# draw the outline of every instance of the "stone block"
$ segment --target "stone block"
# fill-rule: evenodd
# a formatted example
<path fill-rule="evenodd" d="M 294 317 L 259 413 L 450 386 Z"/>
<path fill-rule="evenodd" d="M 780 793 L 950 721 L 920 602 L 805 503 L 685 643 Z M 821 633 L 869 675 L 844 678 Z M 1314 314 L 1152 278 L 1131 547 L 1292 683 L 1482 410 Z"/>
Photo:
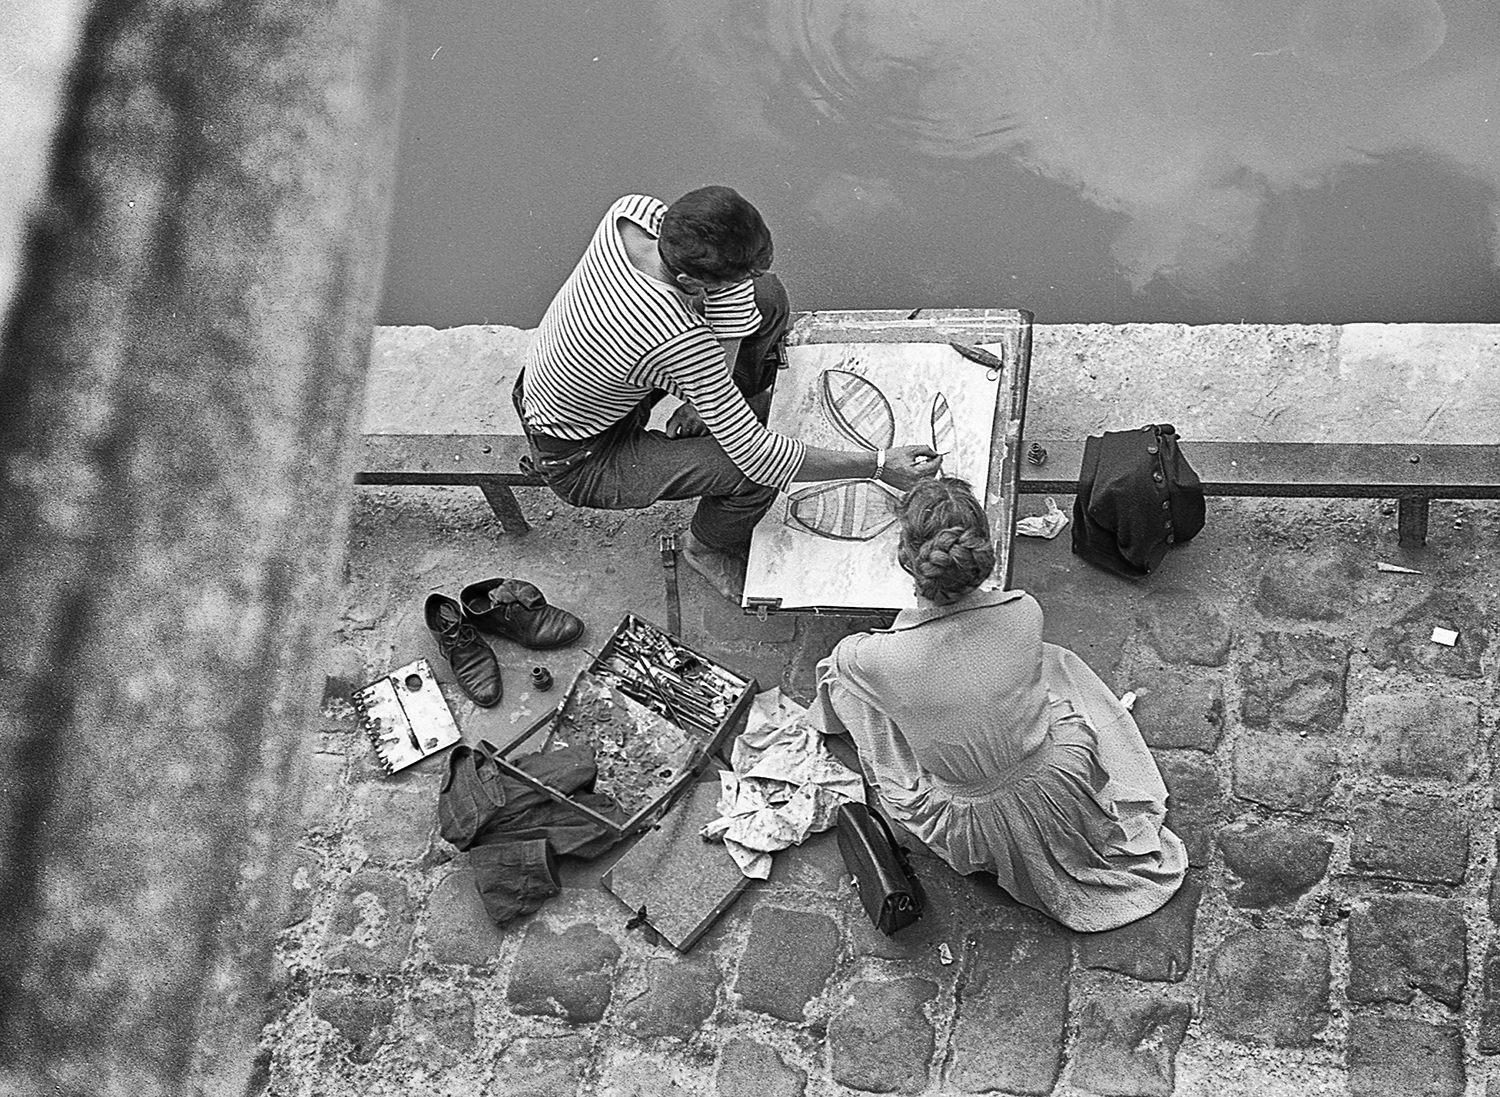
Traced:
<path fill-rule="evenodd" d="M 1075 651 L 1112 689 L 1120 690 L 1119 670 L 1125 648 L 1134 623 L 1122 613 L 1100 614 L 1098 592 L 1073 592 L 1057 591 L 1037 594 L 1044 611 L 1043 639 Z"/>
<path fill-rule="evenodd" d="M 1320 939 L 1309 940 L 1288 929 L 1250 929 L 1231 935 L 1213 955 L 1205 985 L 1202 1020 L 1205 1027 L 1218 1035 L 1246 1044 L 1267 1044 L 1279 1047 L 1308 1047 L 1328 1023 L 1328 998 L 1330 982 L 1330 955 L 1327 943 Z"/>
<path fill-rule="evenodd" d="M 673 957 L 655 957 L 646 966 L 644 987 L 626 999 L 619 1011 L 618 1024 L 626 1032 L 639 1038 L 668 1037 L 686 1041 L 696 1033 L 714 1010 L 720 979 L 717 968 L 708 963 Z"/>
<path fill-rule="evenodd" d="M 1393 1095 L 1420 1094 L 1424 1097 L 1462 1097 L 1466 1088 L 1462 1033 L 1456 1024 L 1432 1024 L 1425 1021 L 1359 1014 L 1350 1017 L 1347 1053 L 1350 1097 L 1389 1097 Z"/>
<path fill-rule="evenodd" d="M 396 863 L 418 860 L 426 852 L 437 826 L 436 799 L 427 790 L 401 785 L 366 784 L 357 785 L 352 794 L 352 806 L 344 833 L 364 844 L 372 862 Z"/>
<path fill-rule="evenodd" d="M 1339 772 L 1339 752 L 1334 742 L 1323 736 L 1303 737 L 1287 731 L 1245 732 L 1235 744 L 1233 758 L 1233 781 L 1235 794 L 1240 798 L 1260 803 L 1274 809 L 1307 812 L 1317 811 L 1327 800 Z"/>
<path fill-rule="evenodd" d="M 860 982 L 852 986 L 844 1005 L 831 1019 L 827 1035 L 832 1080 L 850 1088 L 878 1093 L 918 1094 L 926 1090 L 936 1040 L 934 1029 L 923 1007 L 936 996 L 936 985 L 924 979 L 906 978 L 884 983 Z"/>
<path fill-rule="evenodd" d="M 1167 668 L 1143 671 L 1132 680 L 1132 687 L 1139 696 L 1132 713 L 1148 746 L 1155 748 L 1183 748 L 1211 752 L 1216 749 L 1223 735 L 1225 715 L 1222 681 Z"/>
<path fill-rule="evenodd" d="M 473 871 L 461 867 L 443 877 L 428 897 L 425 939 L 428 960 L 440 964 L 458 964 L 479 967 L 491 965 L 499 955 L 505 932 L 491 920 L 476 889 Z"/>
<path fill-rule="evenodd" d="M 1486 1055 L 1500 1054 L 1500 945 L 1492 943 L 1486 951 L 1482 976 L 1478 1044 L 1480 1052 Z"/>
<path fill-rule="evenodd" d="M 1227 897 L 1232 905 L 1243 907 L 1261 907 L 1294 901 L 1322 879 L 1327 871 L 1333 844 L 1328 837 L 1310 829 L 1280 824 L 1262 825 L 1242 824 L 1223 829 L 1217 835 L 1226 866 L 1232 874 L 1226 884 Z"/>
<path fill-rule="evenodd" d="M 1465 593 L 1441 589 L 1389 623 L 1374 630 L 1369 639 L 1368 648 L 1370 661 L 1378 669 L 1399 669 L 1416 672 L 1426 672 L 1463 678 L 1476 678 L 1482 675 L 1482 660 L 1488 648 L 1489 630 L 1486 611 Z M 1456 644 L 1450 647 L 1432 642 L 1431 636 L 1434 626 L 1455 630 L 1459 633 Z"/>
<path fill-rule="evenodd" d="M 317 752 L 310 757 L 308 763 L 307 782 L 302 805 L 302 819 L 305 829 L 315 834 L 335 832 L 340 827 L 345 793 L 346 758 L 342 752 L 334 753 Z"/>
<path fill-rule="evenodd" d="M 1350 849 L 1351 866 L 1363 874 L 1420 882 L 1458 884 L 1465 878 L 1469 830 L 1467 818 L 1460 802 L 1419 792 L 1391 792 L 1355 807 Z"/>
<path fill-rule="evenodd" d="M 324 962 L 327 967 L 365 974 L 385 974 L 400 971 L 410 948 L 414 910 L 413 903 L 404 883 L 396 877 L 376 871 L 364 871 L 346 879 L 338 890 L 324 939 Z"/>
<path fill-rule="evenodd" d="M 810 836 L 800 844 L 778 852 L 774 856 L 772 870 L 768 883 L 772 889 L 786 888 L 807 889 L 822 895 L 835 894 L 846 879 L 847 872 L 837 844 L 835 831 L 830 829 Z"/>
<path fill-rule="evenodd" d="M 1406 778 L 1432 778 L 1462 783 L 1472 775 L 1480 744 L 1478 703 L 1473 699 L 1433 693 L 1376 694 L 1366 698 L 1360 707 L 1367 735 L 1373 740 L 1368 753 L 1375 768 L 1389 775 Z"/>
<path fill-rule="evenodd" d="M 1213 758 L 1197 751 L 1177 750 L 1152 751 L 1168 791 L 1166 826 L 1182 839 L 1187 850 L 1190 866 L 1201 867 L 1207 864 L 1211 855 L 1213 836 L 1225 807 L 1225 798 Z"/>
<path fill-rule="evenodd" d="M 394 1011 L 394 999 L 378 991 L 329 989 L 314 992 L 311 998 L 312 1011 L 335 1028 L 347 1045 L 346 1056 L 356 1062 L 367 1063 L 375 1056 L 386 1041 Z"/>
<path fill-rule="evenodd" d="M 1038 924 L 979 931 L 971 940 L 956 992 L 956 1015 L 947 1080 L 951 1088 L 966 1093 L 1003 1092 L 1029 1096 L 1050 1093 L 1057 1080 L 1061 1064 L 1068 1002 L 1069 943 L 1060 931 Z"/>
<path fill-rule="evenodd" d="M 1175 1058 L 1191 1019 L 1191 1005 L 1157 996 L 1143 997 L 1108 991 L 1089 1001 L 1081 1012 L 1078 1038 L 1073 1049 L 1070 1082 L 1077 1087 L 1103 1097 L 1171 1097 L 1175 1083 Z"/>
<path fill-rule="evenodd" d="M 788 1065 L 775 1049 L 745 1037 L 735 1037 L 725 1045 L 717 1073 L 717 1097 L 804 1097 L 807 1078 L 806 1072 Z"/>
<path fill-rule="evenodd" d="M 1146 642 L 1162 660 L 1170 664 L 1215 667 L 1226 665 L 1232 636 L 1227 620 L 1214 605 L 1193 590 L 1178 588 L 1162 588 L 1149 592 L 1137 618 Z"/>
<path fill-rule="evenodd" d="M 1461 1006 L 1468 970 L 1466 952 L 1466 929 L 1462 906 L 1458 901 L 1413 895 L 1378 896 L 1353 909 L 1348 928 L 1350 967 L 1347 994 L 1350 1001 L 1366 1003 L 1379 1001 L 1410 1002 L 1418 989 L 1456 1010 Z"/>
<path fill-rule="evenodd" d="M 692 1097 L 691 1091 L 678 1084 L 671 1065 L 635 1055 L 629 1055 L 615 1059 L 606 1066 L 594 1087 L 596 1097 Z"/>
<path fill-rule="evenodd" d="M 1187 976 L 1192 966 L 1194 925 L 1203 890 L 1203 876 L 1194 870 L 1188 874 L 1180 888 L 1164 906 L 1150 915 L 1116 929 L 1079 936 L 1080 960 L 1085 966 L 1117 971 L 1141 980 L 1169 982 L 1179 982 Z"/>
<path fill-rule="evenodd" d="M 592 1023 L 600 1020 L 611 999 L 613 976 L 621 954 L 617 943 L 590 924 L 577 924 L 557 934 L 535 920 L 528 927 L 508 982 L 507 999 L 514 1013 L 558 1017 L 572 1024 Z"/>
<path fill-rule="evenodd" d="M 436 987 L 414 993 L 411 1003 L 411 1011 L 420 1028 L 428 1031 L 445 1046 L 459 1052 L 471 1052 L 475 1045 L 475 1003 L 472 994 L 460 987 Z"/>
<path fill-rule="evenodd" d="M 946 943 L 954 956 L 958 957 L 971 930 L 1017 919 L 1031 924 L 1037 917 L 1034 911 L 1016 902 L 997 885 L 992 875 L 961 876 L 937 858 L 914 854 L 911 861 L 928 899 L 922 916 L 917 922 L 888 937 L 872 924 L 853 887 L 846 889 L 846 922 L 853 955 L 914 962 L 934 971 L 945 970 L 939 960 L 939 946 Z"/>
<path fill-rule="evenodd" d="M 772 906 L 760 906 L 752 914 L 750 935 L 743 950 L 734 987 L 745 1008 L 793 1022 L 803 1022 L 805 1006 L 822 993 L 837 961 L 842 942 L 837 924 L 829 916 Z"/>
<path fill-rule="evenodd" d="M 1310 633 L 1263 632 L 1258 635 L 1254 652 L 1240 664 L 1241 718 L 1251 728 L 1276 728 L 1314 733 L 1337 731 L 1344 715 L 1349 658 L 1348 645 L 1335 637 Z"/>
<path fill-rule="evenodd" d="M 1356 584 L 1362 574 L 1362 564 L 1337 547 L 1319 550 L 1280 551 L 1267 559 L 1257 583 L 1255 606 L 1262 615 L 1300 620 L 1331 621 L 1343 618 L 1355 602 Z"/>
<path fill-rule="evenodd" d="M 575 1035 L 522 1037 L 509 1043 L 494 1062 L 494 1074 L 487 1097 L 572 1097 L 576 1092 L 589 1062 L 591 1046 L 587 1038 Z"/>

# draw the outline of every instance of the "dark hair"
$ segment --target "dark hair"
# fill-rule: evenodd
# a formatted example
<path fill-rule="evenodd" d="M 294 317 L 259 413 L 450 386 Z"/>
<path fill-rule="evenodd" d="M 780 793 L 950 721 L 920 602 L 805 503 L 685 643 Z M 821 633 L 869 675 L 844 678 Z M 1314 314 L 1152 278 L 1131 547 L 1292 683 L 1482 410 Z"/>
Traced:
<path fill-rule="evenodd" d="M 903 567 L 914 576 L 919 595 L 937 604 L 947 604 L 975 590 L 994 571 L 995 555 L 986 514 L 967 481 L 957 478 L 921 479 L 896 506 L 896 513 L 902 524 L 897 556 Z"/>
<path fill-rule="evenodd" d="M 773 256 L 772 240 L 768 229 L 756 208 L 732 188 L 721 186 L 708 186 L 688 192 L 669 205 L 663 218 L 659 239 L 659 252 L 670 269 L 704 281 L 740 281 L 755 273 L 769 269 Z"/>

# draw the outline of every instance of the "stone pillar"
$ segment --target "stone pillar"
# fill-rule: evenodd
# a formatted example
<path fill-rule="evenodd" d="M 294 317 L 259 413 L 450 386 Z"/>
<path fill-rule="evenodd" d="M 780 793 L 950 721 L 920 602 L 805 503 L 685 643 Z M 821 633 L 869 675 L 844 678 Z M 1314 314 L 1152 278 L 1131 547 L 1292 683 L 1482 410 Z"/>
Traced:
<path fill-rule="evenodd" d="M 76 66 L 62 99 L 39 216 L 30 226 L 0 345 L 0 983 L 0 1091 L 10 1094 L 241 1094 L 253 1088 L 273 940 L 284 915 L 317 680 L 352 490 L 352 460 L 388 223 L 402 67 L 399 23 L 386 0 L 96 0 L 82 11 Z"/>

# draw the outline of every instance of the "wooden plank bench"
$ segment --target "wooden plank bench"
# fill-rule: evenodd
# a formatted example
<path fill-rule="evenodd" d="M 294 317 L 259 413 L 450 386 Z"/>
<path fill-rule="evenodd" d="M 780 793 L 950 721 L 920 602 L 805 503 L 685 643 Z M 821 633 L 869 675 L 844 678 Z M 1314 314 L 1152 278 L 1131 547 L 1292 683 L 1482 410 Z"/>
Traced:
<path fill-rule="evenodd" d="M 1402 546 L 1420 546 L 1426 542 L 1430 501 L 1434 499 L 1500 499 L 1500 446 L 1480 445 L 1201 441 L 1184 439 L 1181 450 L 1202 481 L 1207 496 L 1395 499 L 1398 506 L 1398 540 Z M 1073 494 L 1076 490 L 1084 446 L 1083 439 L 1035 439 L 1022 443 L 1020 492 L 1026 494 Z M 1046 451 L 1046 463 L 1037 466 L 1023 456 L 1034 443 Z"/>
<path fill-rule="evenodd" d="M 531 529 L 511 490 L 513 486 L 546 486 L 540 474 L 523 471 L 519 461 L 529 453 L 523 434 L 364 434 L 355 482 L 359 484 L 394 485 L 477 485 L 507 533 L 524 534 Z"/>

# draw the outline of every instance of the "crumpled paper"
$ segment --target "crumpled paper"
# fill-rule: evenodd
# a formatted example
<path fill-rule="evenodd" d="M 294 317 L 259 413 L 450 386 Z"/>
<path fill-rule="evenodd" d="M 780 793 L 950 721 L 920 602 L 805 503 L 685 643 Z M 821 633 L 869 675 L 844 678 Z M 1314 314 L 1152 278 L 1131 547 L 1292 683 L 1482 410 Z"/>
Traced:
<path fill-rule="evenodd" d="M 1068 523 L 1069 518 L 1057 505 L 1055 498 L 1049 496 L 1045 498 L 1046 514 L 1039 516 L 1020 517 L 1016 522 L 1016 533 L 1022 535 L 1049 538 L 1055 538 Z"/>
<path fill-rule="evenodd" d="M 731 756 L 732 769 L 720 772 L 719 816 L 700 831 L 704 840 L 721 841 L 745 877 L 764 880 L 770 876 L 773 852 L 801 843 L 810 834 L 830 828 L 839 803 L 864 801 L 863 778 L 832 757 L 824 746 L 822 733 L 809 722 L 807 710 L 773 689 L 757 695 L 751 706 L 745 731 L 736 739 Z"/>

